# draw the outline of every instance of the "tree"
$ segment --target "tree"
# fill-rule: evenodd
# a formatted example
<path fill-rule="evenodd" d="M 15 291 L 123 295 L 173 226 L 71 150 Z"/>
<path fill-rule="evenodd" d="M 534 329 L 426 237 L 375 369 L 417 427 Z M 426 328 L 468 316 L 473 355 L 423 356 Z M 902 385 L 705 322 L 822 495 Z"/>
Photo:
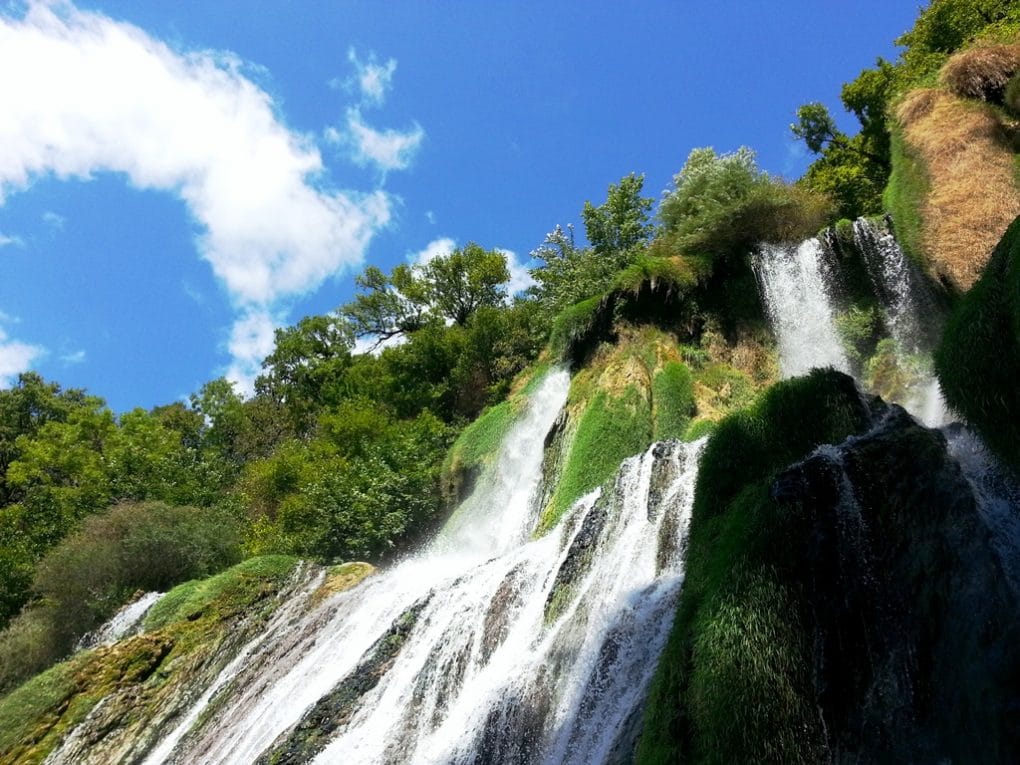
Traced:
<path fill-rule="evenodd" d="M 373 265 L 355 280 L 363 292 L 339 310 L 340 315 L 349 322 L 355 337 L 376 337 L 376 347 L 385 340 L 417 331 L 434 319 L 448 320 L 462 327 L 479 307 L 501 305 L 506 299 L 505 283 L 510 279 L 505 255 L 497 250 L 486 250 L 472 241 L 466 246 L 422 264 L 396 266 L 388 277 Z"/>
<path fill-rule="evenodd" d="M 472 242 L 461 249 L 455 250 L 448 256 L 434 258 L 423 266 L 421 273 L 429 303 L 438 314 L 460 326 L 464 326 L 473 313 L 482 306 L 500 306 L 507 298 L 504 286 L 510 277 L 505 255 L 497 250 L 487 250 Z"/>
<path fill-rule="evenodd" d="M 643 186 L 644 176 L 631 173 L 620 180 L 619 184 L 610 184 L 605 202 L 597 207 L 587 200 L 581 214 L 588 240 L 596 253 L 603 256 L 626 251 L 647 241 L 655 230 L 648 218 L 654 199 L 639 196 Z"/>

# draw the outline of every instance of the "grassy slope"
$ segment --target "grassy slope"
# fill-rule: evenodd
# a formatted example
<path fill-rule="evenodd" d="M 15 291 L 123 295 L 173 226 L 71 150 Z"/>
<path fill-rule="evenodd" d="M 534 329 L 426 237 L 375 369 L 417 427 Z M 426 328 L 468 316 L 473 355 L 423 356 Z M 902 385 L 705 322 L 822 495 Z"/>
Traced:
<path fill-rule="evenodd" d="M 248 619 L 248 632 L 263 624 L 277 604 L 274 597 L 294 570 L 297 560 L 283 555 L 250 559 L 214 577 L 185 583 L 171 590 L 151 611 L 145 621 L 147 632 L 106 647 L 81 652 L 33 678 L 0 700 L 0 763 L 41 763 L 73 726 L 82 721 L 100 700 L 120 691 L 130 691 L 118 698 L 127 701 L 122 712 L 123 720 L 142 725 L 147 714 L 188 682 L 189 674 L 209 662 L 225 640 L 239 638 L 234 632 L 241 618 Z"/>

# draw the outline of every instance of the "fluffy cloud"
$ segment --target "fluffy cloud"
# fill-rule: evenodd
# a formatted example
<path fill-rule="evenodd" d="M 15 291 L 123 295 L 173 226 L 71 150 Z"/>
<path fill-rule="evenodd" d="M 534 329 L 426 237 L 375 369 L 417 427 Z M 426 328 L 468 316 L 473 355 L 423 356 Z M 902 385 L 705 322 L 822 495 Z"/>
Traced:
<path fill-rule="evenodd" d="M 29 370 L 33 362 L 44 353 L 44 349 L 39 347 L 9 339 L 4 330 L 0 327 L 0 389 L 7 388 L 13 384 L 17 375 Z"/>
<path fill-rule="evenodd" d="M 374 52 L 369 52 L 366 61 L 361 61 L 355 49 L 351 47 L 348 51 L 348 60 L 356 70 L 355 81 L 359 90 L 363 103 L 377 106 L 382 104 L 388 91 L 392 86 L 392 79 L 397 66 L 396 60 L 391 58 L 384 64 L 378 64 Z"/>
<path fill-rule="evenodd" d="M 276 327 L 281 323 L 269 312 L 261 309 L 254 309 L 247 312 L 234 324 L 228 346 L 233 359 L 226 376 L 243 394 L 250 395 L 253 391 L 253 383 L 260 370 L 262 360 L 271 353 L 274 347 L 274 336 Z"/>
<path fill-rule="evenodd" d="M 351 159 L 356 163 L 362 166 L 374 165 L 384 173 L 394 170 L 401 170 L 409 167 L 425 136 L 424 130 L 416 122 L 407 132 L 393 129 L 379 130 L 371 127 L 364 121 L 359 108 L 353 107 L 347 110 L 345 129 L 327 128 L 325 135 L 327 140 L 335 145 L 349 147 Z"/>
<path fill-rule="evenodd" d="M 509 295 L 513 296 L 518 294 L 536 284 L 528 269 L 527 265 L 521 262 L 515 252 L 505 249 L 498 249 L 507 257 L 507 264 L 510 275 L 507 290 Z"/>
<path fill-rule="evenodd" d="M 419 265 L 424 265 L 437 257 L 449 255 L 456 247 L 456 242 L 451 238 L 441 238 L 432 241 L 421 251 L 408 257 L 409 262 Z"/>
<path fill-rule="evenodd" d="M 0 78 L 0 198 L 26 188 L 38 176 L 87 179 L 97 172 L 122 172 L 135 187 L 168 191 L 182 198 L 200 228 L 198 247 L 242 313 L 234 335 L 248 331 L 256 308 L 264 317 L 276 302 L 312 289 L 343 268 L 359 264 L 374 233 L 391 220 L 391 200 L 384 192 L 356 193 L 323 187 L 323 160 L 311 137 L 291 131 L 279 120 L 272 98 L 244 75 L 245 66 L 232 55 L 208 51 L 178 52 L 133 26 L 62 3 L 30 2 L 23 17 L 0 16 L 0 68 L 10 75 Z M 389 84 L 396 62 L 380 65 L 359 63 L 359 81 L 365 98 L 381 98 Z M 400 163 L 408 157 L 408 144 L 372 144 L 368 136 L 365 154 Z"/>

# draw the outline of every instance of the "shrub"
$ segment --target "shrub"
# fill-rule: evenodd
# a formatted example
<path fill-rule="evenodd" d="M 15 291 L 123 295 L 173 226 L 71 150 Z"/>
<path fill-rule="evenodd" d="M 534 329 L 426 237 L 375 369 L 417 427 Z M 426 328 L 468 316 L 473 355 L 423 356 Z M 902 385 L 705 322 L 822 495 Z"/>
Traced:
<path fill-rule="evenodd" d="M 1015 74 L 1007 84 L 1004 94 L 1004 104 L 1011 114 L 1015 117 L 1020 117 L 1020 74 Z"/>
<path fill-rule="evenodd" d="M 674 178 L 674 189 L 665 195 L 659 207 L 660 237 L 668 243 L 676 254 L 691 257 L 709 257 L 713 260 L 729 260 L 745 255 L 760 242 L 782 242 L 799 240 L 817 231 L 826 222 L 830 209 L 829 201 L 823 196 L 801 187 L 786 184 L 769 176 L 758 168 L 752 150 L 744 147 L 733 153 L 718 155 L 710 147 L 692 150 L 683 168 Z"/>
<path fill-rule="evenodd" d="M 88 518 L 81 529 L 58 544 L 39 562 L 33 587 L 39 601 L 21 613 L 0 636 L 0 682 L 9 684 L 30 675 L 70 651 L 78 639 L 110 616 L 137 590 L 164 590 L 181 581 L 210 574 L 236 562 L 240 556 L 239 524 L 226 511 L 170 506 L 159 503 L 127 503 L 111 507 L 106 513 Z"/>
<path fill-rule="evenodd" d="M 940 80 L 952 92 L 961 97 L 1001 103 L 1008 82 L 1020 69 L 1020 45 L 987 45 L 965 50 L 950 57 L 940 72 Z"/>

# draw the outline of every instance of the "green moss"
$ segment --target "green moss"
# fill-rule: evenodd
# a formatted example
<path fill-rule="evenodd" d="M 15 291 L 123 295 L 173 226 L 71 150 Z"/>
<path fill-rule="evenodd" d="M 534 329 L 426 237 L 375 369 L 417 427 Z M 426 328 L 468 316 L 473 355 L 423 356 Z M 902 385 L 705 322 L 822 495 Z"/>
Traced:
<path fill-rule="evenodd" d="M 0 763 L 41 763 L 60 742 L 66 732 L 82 721 L 101 700 L 107 699 L 104 715 L 116 722 L 117 734 L 129 728 L 140 734 L 164 705 L 185 702 L 196 686 L 210 681 L 239 647 L 261 628 L 279 602 L 275 597 L 290 576 L 297 561 L 285 556 L 265 556 L 244 562 L 216 576 L 179 585 L 154 606 L 146 620 L 146 632 L 114 644 L 79 653 L 26 682 L 0 700 Z"/>
<path fill-rule="evenodd" d="M 614 289 L 637 294 L 647 283 L 654 290 L 662 288 L 666 291 L 684 293 L 696 284 L 699 276 L 698 269 L 702 267 L 700 262 L 676 257 L 651 256 L 643 253 L 638 255 L 627 268 L 618 273 L 614 281 Z"/>
<path fill-rule="evenodd" d="M 22 760 L 26 762 L 40 761 L 29 754 L 34 744 L 48 732 L 47 719 L 52 717 L 61 703 L 71 696 L 75 686 L 75 673 L 82 660 L 60 663 L 33 678 L 0 700 L 0 761 L 6 761 L 19 747 Z"/>
<path fill-rule="evenodd" d="M 273 555 L 251 558 L 213 577 L 190 581 L 175 587 L 156 603 L 146 616 L 144 623 L 146 630 L 154 630 L 173 622 L 183 620 L 193 620 L 204 612 L 215 606 L 218 611 L 229 612 L 235 606 L 247 599 L 252 589 L 264 586 L 273 586 L 289 574 L 297 563 L 297 558 Z"/>
<path fill-rule="evenodd" d="M 684 441 L 694 441 L 712 433 L 717 425 L 716 421 L 708 419 L 696 419 L 691 421 L 681 438 Z"/>
<path fill-rule="evenodd" d="M 935 358 L 936 371 L 947 402 L 979 432 L 989 446 L 1016 469 L 1020 469 L 1020 315 L 1020 217 L 1010 226 L 994 251 L 981 277 L 961 300 L 947 322 L 942 341 Z"/>
<path fill-rule="evenodd" d="M 555 526 L 566 510 L 581 497 L 607 481 L 617 470 L 622 460 L 640 452 L 650 444 L 652 439 L 652 416 L 650 402 L 634 385 L 630 385 L 618 396 L 612 396 L 603 390 L 599 391 L 585 408 L 569 448 L 569 453 L 558 480 L 556 490 L 542 517 L 538 533 L 543 533 Z"/>
<path fill-rule="evenodd" d="M 923 271 L 927 271 L 927 259 L 923 245 L 923 224 L 922 209 L 929 190 L 927 172 L 922 161 L 909 150 L 899 130 L 894 128 L 891 132 L 891 141 L 890 145 L 892 170 L 883 195 L 883 205 L 891 215 L 897 240 L 903 250 Z"/>
<path fill-rule="evenodd" d="M 651 687 L 636 763 L 818 762 L 822 737 L 811 693 L 809 643 L 783 573 L 801 519 L 780 509 L 770 498 L 769 487 L 776 474 L 823 443 L 837 443 L 866 427 L 870 415 L 851 378 L 831 370 L 814 370 L 810 375 L 774 385 L 749 409 L 734 413 L 719 423 L 702 456 L 691 523 L 685 584 L 675 622 Z"/>
<path fill-rule="evenodd" d="M 665 439 L 682 437 L 695 411 L 692 375 L 688 368 L 680 362 L 673 361 L 668 363 L 654 375 L 652 385 L 653 407 L 653 429 L 652 440 L 656 441 Z"/>
<path fill-rule="evenodd" d="M 550 332 L 549 349 L 553 356 L 560 359 L 572 359 L 578 346 L 585 344 L 587 338 L 600 322 L 600 317 L 604 309 L 606 295 L 599 295 L 580 302 L 564 310 L 555 318 Z"/>

